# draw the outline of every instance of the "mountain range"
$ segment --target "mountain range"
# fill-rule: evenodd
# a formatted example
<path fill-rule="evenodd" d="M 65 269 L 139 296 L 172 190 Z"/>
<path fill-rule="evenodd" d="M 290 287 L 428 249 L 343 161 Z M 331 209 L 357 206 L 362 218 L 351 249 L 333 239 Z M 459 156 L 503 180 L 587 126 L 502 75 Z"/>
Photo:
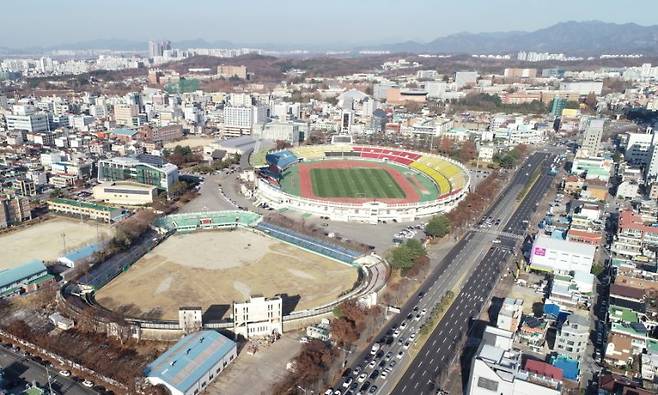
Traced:
<path fill-rule="evenodd" d="M 658 25 L 644 26 L 632 23 L 620 24 L 593 21 L 579 22 L 572 21 L 555 24 L 549 27 L 529 32 L 517 31 L 490 33 L 459 33 L 441 37 L 427 43 L 422 43 L 411 41 L 394 44 L 381 45 L 375 48 L 395 52 L 467 53 L 471 54 L 492 53 L 505 53 L 521 51 L 550 52 L 559 52 L 571 55 L 595 55 L 605 53 L 633 53 L 658 54 Z"/>
<path fill-rule="evenodd" d="M 474 54 L 511 53 L 521 51 L 550 52 L 559 52 L 571 55 L 596 55 L 604 53 L 642 53 L 648 55 L 658 55 L 658 25 L 644 26 L 632 23 L 620 24 L 592 21 L 579 22 L 571 21 L 556 24 L 549 27 L 529 32 L 519 31 L 480 33 L 457 33 L 441 37 L 426 43 L 414 41 L 364 46 L 344 44 L 326 45 L 308 44 L 236 43 L 224 40 L 208 41 L 201 39 L 180 41 L 171 43 L 176 48 L 238 48 L 245 47 L 275 50 L 307 49 L 312 52 L 323 52 L 327 50 L 376 50 L 406 53 L 461 53 Z M 45 53 L 56 50 L 108 49 L 122 51 L 146 51 L 148 45 L 146 41 L 118 39 L 101 39 L 60 45 L 49 47 L 38 47 L 15 49 L 0 47 L 0 54 L 28 54 Z"/>

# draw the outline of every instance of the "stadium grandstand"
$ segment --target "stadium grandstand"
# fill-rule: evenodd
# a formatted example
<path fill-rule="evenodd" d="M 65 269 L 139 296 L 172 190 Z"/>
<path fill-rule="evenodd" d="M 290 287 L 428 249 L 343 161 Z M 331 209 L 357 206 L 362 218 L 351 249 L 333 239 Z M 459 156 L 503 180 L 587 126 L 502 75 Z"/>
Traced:
<path fill-rule="evenodd" d="M 267 163 L 271 166 L 275 166 L 280 171 L 284 170 L 289 166 L 299 161 L 296 155 L 292 152 L 288 150 L 284 150 L 267 154 L 266 159 Z"/>
<path fill-rule="evenodd" d="M 265 222 L 259 222 L 255 228 L 271 236 L 286 242 L 296 245 L 300 247 L 320 254 L 350 265 L 354 265 L 354 261 L 364 254 L 339 246 L 329 244 L 306 235 L 275 225 Z"/>
<path fill-rule="evenodd" d="M 189 232 L 199 230 L 204 230 L 230 228 L 241 226 L 248 227 L 252 226 L 261 220 L 261 216 L 252 212 L 240 210 L 204 212 L 181 214 L 175 214 L 159 218 L 154 222 L 154 226 L 163 230 L 163 234 L 174 230 L 182 232 Z"/>

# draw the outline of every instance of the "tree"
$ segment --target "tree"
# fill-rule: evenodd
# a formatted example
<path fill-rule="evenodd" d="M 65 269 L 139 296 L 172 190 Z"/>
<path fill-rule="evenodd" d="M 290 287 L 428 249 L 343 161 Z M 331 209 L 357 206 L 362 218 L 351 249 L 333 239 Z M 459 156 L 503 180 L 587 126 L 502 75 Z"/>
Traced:
<path fill-rule="evenodd" d="M 388 255 L 388 260 L 392 267 L 401 270 L 406 276 L 406 271 L 418 263 L 421 258 L 426 256 L 426 250 L 418 240 L 410 239 L 390 251 Z"/>
<path fill-rule="evenodd" d="M 476 153 L 477 151 L 475 145 L 472 141 L 468 140 L 461 145 L 459 153 L 459 159 L 463 162 L 468 162 L 472 160 L 476 157 Z"/>
<path fill-rule="evenodd" d="M 57 188 L 54 189 L 54 190 L 50 192 L 49 196 L 51 199 L 58 198 L 62 198 L 64 195 L 63 191 L 61 189 Z"/>
<path fill-rule="evenodd" d="M 170 192 L 172 196 L 179 196 L 186 192 L 189 188 L 189 187 L 188 183 L 184 181 L 178 180 L 172 186 Z"/>
<path fill-rule="evenodd" d="M 453 141 L 450 139 L 446 137 L 442 137 L 439 142 L 439 152 L 440 152 L 447 155 L 451 155 L 453 151 Z"/>
<path fill-rule="evenodd" d="M 446 216 L 442 215 L 436 215 L 430 219 L 425 227 L 425 233 L 432 237 L 438 237 L 440 238 L 446 235 L 450 232 L 450 221 Z"/>

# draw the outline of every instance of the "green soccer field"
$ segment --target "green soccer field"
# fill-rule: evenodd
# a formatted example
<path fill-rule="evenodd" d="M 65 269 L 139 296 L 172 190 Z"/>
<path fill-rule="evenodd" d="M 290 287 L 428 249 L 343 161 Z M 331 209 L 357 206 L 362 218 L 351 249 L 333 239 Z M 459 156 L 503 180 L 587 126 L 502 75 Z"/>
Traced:
<path fill-rule="evenodd" d="M 375 168 L 356 168 L 345 169 L 339 168 L 335 169 L 329 168 L 326 169 L 320 168 L 311 169 L 310 173 L 313 191 L 317 197 L 326 198 L 335 198 L 339 197 L 352 198 L 396 198 L 401 199 L 406 197 L 404 192 L 398 184 L 386 170 Z"/>

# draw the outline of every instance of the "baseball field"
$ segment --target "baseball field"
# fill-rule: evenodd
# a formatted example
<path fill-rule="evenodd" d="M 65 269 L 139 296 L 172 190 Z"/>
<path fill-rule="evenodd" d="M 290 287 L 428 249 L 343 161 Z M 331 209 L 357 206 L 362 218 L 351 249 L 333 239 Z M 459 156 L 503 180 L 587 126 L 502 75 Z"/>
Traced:
<path fill-rule="evenodd" d="M 229 314 L 228 306 L 234 301 L 243 301 L 254 295 L 272 296 L 285 293 L 284 304 L 289 309 L 298 310 L 329 303 L 355 284 L 359 273 L 353 268 L 305 251 L 254 232 L 243 230 L 198 232 L 171 236 L 130 268 L 96 293 L 96 299 L 101 305 L 134 317 L 162 319 L 177 319 L 178 308 L 182 306 L 200 306 L 205 310 L 211 308 L 213 320 Z"/>
<path fill-rule="evenodd" d="M 93 222 L 83 222 L 79 220 L 62 217 L 56 217 L 40 223 L 10 231 L 0 235 L 0 270 L 17 266 L 33 259 L 46 260 L 53 260 L 67 252 L 79 247 L 98 241 L 109 236 L 112 231 L 109 225 Z"/>

